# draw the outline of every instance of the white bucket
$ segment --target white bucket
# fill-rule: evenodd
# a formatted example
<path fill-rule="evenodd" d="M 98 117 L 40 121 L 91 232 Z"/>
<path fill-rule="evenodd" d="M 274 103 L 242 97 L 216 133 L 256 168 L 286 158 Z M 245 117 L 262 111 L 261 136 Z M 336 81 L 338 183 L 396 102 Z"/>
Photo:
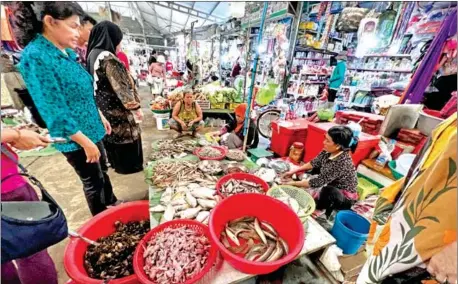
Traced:
<path fill-rule="evenodd" d="M 156 119 L 156 126 L 158 130 L 166 130 L 170 128 L 169 126 L 170 112 L 166 112 L 168 113 L 154 113 L 154 115 Z"/>

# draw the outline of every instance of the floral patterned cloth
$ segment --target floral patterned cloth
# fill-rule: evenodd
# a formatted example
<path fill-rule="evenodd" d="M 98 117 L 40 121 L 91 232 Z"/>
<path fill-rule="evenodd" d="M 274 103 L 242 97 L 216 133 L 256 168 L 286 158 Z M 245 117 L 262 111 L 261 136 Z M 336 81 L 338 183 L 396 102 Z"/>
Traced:
<path fill-rule="evenodd" d="M 419 156 L 407 178 L 399 180 L 384 190 L 377 201 L 367 242 L 368 259 L 363 268 L 357 280 L 357 284 L 378 283 L 390 275 L 401 273 L 417 266 L 423 266 L 430 258 L 456 239 L 457 201 L 456 146 L 457 140 L 456 113 L 440 124 L 434 131 L 429 144 Z"/>
<path fill-rule="evenodd" d="M 132 111 L 140 109 L 140 100 L 134 82 L 123 64 L 115 55 L 108 52 L 103 52 L 99 54 L 100 61 L 95 66 L 95 71 L 97 76 L 95 76 L 95 95 L 98 106 L 112 126 L 112 134 L 105 137 L 106 141 L 116 144 L 124 144 L 136 142 L 140 137 L 141 133 L 140 125 L 136 122 Z"/>

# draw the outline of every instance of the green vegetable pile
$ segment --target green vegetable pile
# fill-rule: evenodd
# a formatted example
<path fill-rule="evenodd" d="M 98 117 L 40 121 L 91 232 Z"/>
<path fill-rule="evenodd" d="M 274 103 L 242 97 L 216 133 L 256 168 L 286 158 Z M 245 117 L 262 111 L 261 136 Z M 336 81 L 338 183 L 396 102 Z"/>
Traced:
<path fill-rule="evenodd" d="M 221 89 L 217 89 L 207 95 L 211 104 L 219 103 L 241 103 L 243 100 L 241 94 L 236 91 L 235 89 L 231 88 L 219 88 Z"/>

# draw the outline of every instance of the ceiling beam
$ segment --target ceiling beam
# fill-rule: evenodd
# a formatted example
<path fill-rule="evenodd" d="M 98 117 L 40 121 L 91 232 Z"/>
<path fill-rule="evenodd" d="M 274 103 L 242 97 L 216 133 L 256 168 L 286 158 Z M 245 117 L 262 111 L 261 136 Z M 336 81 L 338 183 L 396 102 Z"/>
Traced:
<path fill-rule="evenodd" d="M 172 20 L 173 10 L 171 10 L 170 12 L 169 27 L 170 25 L 169 29 L 169 33 L 171 33 L 172 25 Z"/>
<path fill-rule="evenodd" d="M 153 17 L 156 17 L 165 21 L 169 21 L 170 20 L 156 14 L 154 14 L 147 12 L 143 11 L 142 13 L 149 15 Z M 181 28 L 182 24 L 172 21 L 172 25 L 179 26 L 180 26 Z M 159 25 L 156 27 L 161 28 Z"/>
<path fill-rule="evenodd" d="M 155 9 L 154 5 L 153 5 L 149 2 L 144 2 L 150 7 L 151 7 L 154 13 L 154 15 L 151 14 L 144 11 L 143 12 L 143 13 L 148 14 L 153 16 L 158 17 L 156 12 Z M 159 28 L 160 28 L 157 21 L 157 18 L 154 19 L 156 23 L 155 24 L 156 27 Z"/>
<path fill-rule="evenodd" d="M 183 29 L 186 29 L 188 21 L 189 21 L 190 17 L 189 13 L 188 16 L 184 26 Z M 196 2 L 193 2 L 192 7 L 193 10 Z"/>
<path fill-rule="evenodd" d="M 186 13 L 195 17 L 205 20 L 209 20 L 213 22 L 218 22 L 226 20 L 222 18 L 217 16 L 211 15 L 207 13 L 196 10 L 194 8 L 190 8 L 176 3 L 177 2 L 154 2 L 154 4 L 162 7 L 171 9 L 182 13 Z"/>
<path fill-rule="evenodd" d="M 126 35 L 129 36 L 138 37 L 142 37 L 143 35 L 141 34 L 126 32 Z M 165 36 L 161 35 L 145 35 L 145 37 L 150 38 L 162 38 Z"/>
<path fill-rule="evenodd" d="M 209 13 L 209 15 L 213 15 L 212 14 L 217 7 L 219 6 L 220 2 L 216 2 L 216 3 L 212 8 Z M 208 15 L 206 21 L 203 22 L 201 26 L 203 26 L 208 19 L 209 17 Z"/>

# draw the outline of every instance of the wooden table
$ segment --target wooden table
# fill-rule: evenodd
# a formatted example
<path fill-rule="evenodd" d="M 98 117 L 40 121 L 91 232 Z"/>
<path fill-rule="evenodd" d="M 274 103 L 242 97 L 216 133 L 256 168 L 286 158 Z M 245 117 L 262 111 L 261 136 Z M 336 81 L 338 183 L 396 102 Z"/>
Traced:
<path fill-rule="evenodd" d="M 313 219 L 309 217 L 308 222 L 304 245 L 297 258 L 319 251 L 336 242 L 335 238 Z M 256 276 L 257 275 L 251 275 L 240 272 L 235 269 L 227 262 L 223 261 L 221 267 L 217 270 L 212 271 L 201 280 L 198 284 L 225 284 L 238 283 Z M 153 198 L 158 198 L 153 187 L 150 186 L 149 190 L 150 200 L 150 207 Z M 154 218 L 151 218 L 152 226 L 153 228 L 157 225 Z"/>
<path fill-rule="evenodd" d="M 309 217 L 308 222 L 308 226 L 306 234 L 306 238 L 303 249 L 299 254 L 297 258 L 298 258 L 304 255 L 307 255 L 325 248 L 332 244 L 336 242 L 335 238 L 331 235 L 313 219 Z M 256 276 L 257 275 L 251 275 L 240 272 L 233 268 L 228 262 L 224 261 L 220 269 L 215 272 L 211 280 L 206 277 L 209 281 L 204 281 L 205 283 L 214 284 L 225 284 L 238 283 L 240 282 Z"/>

